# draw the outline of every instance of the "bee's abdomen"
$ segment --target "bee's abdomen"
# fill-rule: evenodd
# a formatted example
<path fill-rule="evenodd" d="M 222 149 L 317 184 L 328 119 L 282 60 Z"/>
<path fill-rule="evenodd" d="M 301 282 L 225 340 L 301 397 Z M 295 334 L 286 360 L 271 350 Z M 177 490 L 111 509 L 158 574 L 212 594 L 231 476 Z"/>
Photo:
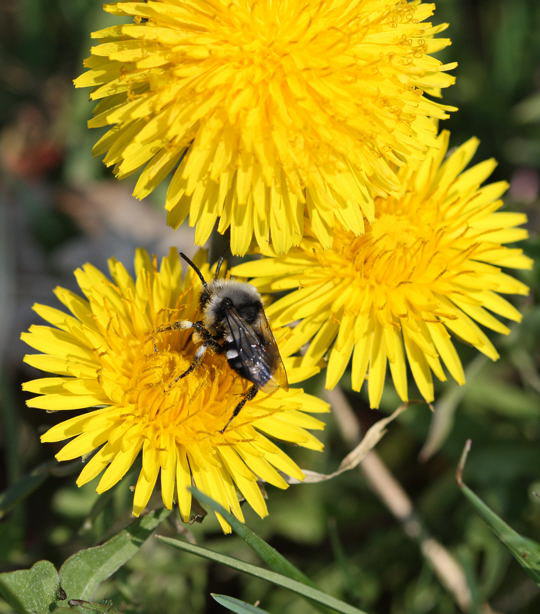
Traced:
<path fill-rule="evenodd" d="M 236 348 L 232 348 L 226 351 L 226 355 L 230 368 L 234 370 L 239 375 L 245 379 L 252 381 L 252 377 L 249 369 L 245 366 L 240 358 Z"/>
<path fill-rule="evenodd" d="M 225 345 L 225 354 L 229 365 L 238 375 L 262 388 L 270 379 L 272 375 L 267 365 L 262 361 L 257 361 L 255 364 L 251 365 L 246 364 L 241 357 L 238 349 L 234 342 L 227 342 Z"/>

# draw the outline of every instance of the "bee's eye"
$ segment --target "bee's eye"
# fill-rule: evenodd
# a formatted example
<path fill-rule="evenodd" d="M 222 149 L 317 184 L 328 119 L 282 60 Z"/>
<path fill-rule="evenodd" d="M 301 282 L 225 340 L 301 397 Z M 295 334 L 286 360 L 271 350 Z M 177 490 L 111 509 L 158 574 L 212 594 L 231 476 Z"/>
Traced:
<path fill-rule="evenodd" d="M 243 304 L 236 307 L 238 313 L 243 319 L 245 321 L 250 324 L 254 323 L 257 319 L 262 308 L 262 305 L 258 302 L 252 302 Z"/>

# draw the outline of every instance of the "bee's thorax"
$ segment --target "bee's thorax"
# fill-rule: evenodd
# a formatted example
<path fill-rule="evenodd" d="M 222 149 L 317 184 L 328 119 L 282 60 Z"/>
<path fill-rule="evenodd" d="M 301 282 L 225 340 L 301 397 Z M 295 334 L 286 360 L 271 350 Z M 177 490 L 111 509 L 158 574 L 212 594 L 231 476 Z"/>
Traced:
<path fill-rule="evenodd" d="M 262 312 L 262 303 L 259 293 L 251 284 L 227 280 L 220 280 L 209 283 L 202 292 L 200 298 L 200 305 L 204 318 L 204 323 L 209 329 L 225 331 L 226 315 L 228 310 L 234 308 L 242 319 L 247 323 L 252 325 L 257 321 Z"/>

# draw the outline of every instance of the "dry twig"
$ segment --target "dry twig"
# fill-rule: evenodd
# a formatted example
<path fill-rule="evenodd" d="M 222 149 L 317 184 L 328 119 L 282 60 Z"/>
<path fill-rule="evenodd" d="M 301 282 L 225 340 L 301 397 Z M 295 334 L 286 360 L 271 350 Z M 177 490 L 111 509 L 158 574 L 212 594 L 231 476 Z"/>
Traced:
<path fill-rule="evenodd" d="M 377 454 L 372 450 L 359 467 L 364 474 L 371 488 L 400 523 L 406 535 L 418 542 L 420 550 L 445 588 L 449 591 L 462 611 L 468 613 L 471 603 L 471 595 L 464 572 L 458 562 L 445 547 L 429 535 L 421 520 L 416 514 L 411 500 Z M 343 439 L 352 446 L 357 444 L 361 436 L 361 430 L 357 420 L 342 390 L 337 388 L 326 392 L 327 398 L 332 405 L 335 417 Z"/>

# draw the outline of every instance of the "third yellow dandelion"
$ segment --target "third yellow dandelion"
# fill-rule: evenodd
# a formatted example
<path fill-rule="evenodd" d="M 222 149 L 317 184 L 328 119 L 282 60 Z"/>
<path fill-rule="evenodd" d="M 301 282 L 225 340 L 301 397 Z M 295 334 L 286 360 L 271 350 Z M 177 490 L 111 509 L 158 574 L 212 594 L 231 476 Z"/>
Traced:
<path fill-rule="evenodd" d="M 431 118 L 444 119 L 451 108 L 432 99 L 455 80 L 446 71 L 453 67 L 432 57 L 450 41 L 436 36 L 447 26 L 430 23 L 435 5 L 415 0 L 314 0 L 199 0 L 155 0 L 151 2 L 118 2 L 105 5 L 105 11 L 134 19 L 133 23 L 111 27 L 92 33 L 97 42 L 85 64 L 88 70 L 76 80 L 77 87 L 94 87 L 91 98 L 98 101 L 90 127 L 110 127 L 93 148 L 120 178 L 140 172 L 134 194 L 143 199 L 171 174 L 166 200 L 169 224 L 177 227 L 186 217 L 196 229 L 196 242 L 204 244 L 215 226 L 222 233 L 230 228 L 232 252 L 243 255 L 253 242 L 282 254 L 302 241 L 305 218 L 320 241 L 329 245 L 332 227 L 336 222 L 355 235 L 363 233 L 365 221 L 374 219 L 374 197 L 395 192 L 400 184 L 395 169 L 435 144 Z"/>

